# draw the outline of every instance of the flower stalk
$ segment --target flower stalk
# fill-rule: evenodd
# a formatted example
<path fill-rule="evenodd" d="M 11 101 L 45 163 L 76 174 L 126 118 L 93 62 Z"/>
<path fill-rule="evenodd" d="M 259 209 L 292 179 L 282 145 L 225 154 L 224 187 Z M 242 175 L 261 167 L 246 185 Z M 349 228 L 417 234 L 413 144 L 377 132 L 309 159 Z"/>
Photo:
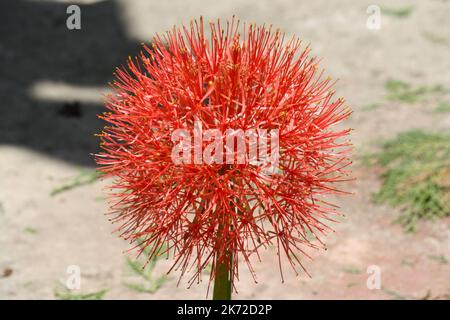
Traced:
<path fill-rule="evenodd" d="M 232 271 L 232 254 L 227 250 L 224 255 L 226 256 L 222 260 L 217 254 L 216 259 L 216 264 L 214 282 L 213 296 L 213 300 L 231 300 L 232 284 L 231 269 Z"/>

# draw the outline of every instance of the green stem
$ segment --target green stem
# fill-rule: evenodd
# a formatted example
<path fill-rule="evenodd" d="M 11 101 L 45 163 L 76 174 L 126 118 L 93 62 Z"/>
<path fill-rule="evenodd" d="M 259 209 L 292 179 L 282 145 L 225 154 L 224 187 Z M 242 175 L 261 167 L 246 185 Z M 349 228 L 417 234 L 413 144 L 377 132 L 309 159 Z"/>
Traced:
<path fill-rule="evenodd" d="M 233 254 L 226 247 L 222 254 L 223 256 L 216 254 L 216 258 L 214 272 L 214 279 L 213 300 L 231 300 L 232 284 L 232 274 Z M 219 223 L 218 232 L 218 244 L 227 246 L 226 236 L 224 238 L 224 223 L 223 221 Z M 236 210 L 236 209 L 231 201 L 230 204 L 232 210 Z"/>
<path fill-rule="evenodd" d="M 232 285 L 231 280 L 232 261 L 232 257 L 231 253 L 226 253 L 226 258 L 219 262 L 219 255 L 216 256 L 216 266 L 214 284 L 213 296 L 213 300 L 231 300 Z"/>

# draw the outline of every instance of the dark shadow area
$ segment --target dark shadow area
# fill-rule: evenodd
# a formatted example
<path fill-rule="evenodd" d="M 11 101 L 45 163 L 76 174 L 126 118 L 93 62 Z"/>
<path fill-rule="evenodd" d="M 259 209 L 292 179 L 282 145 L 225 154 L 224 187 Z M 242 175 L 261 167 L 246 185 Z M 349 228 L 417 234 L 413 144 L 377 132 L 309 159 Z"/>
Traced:
<path fill-rule="evenodd" d="M 138 52 L 140 44 L 127 38 L 124 32 L 117 3 L 113 1 L 106 1 L 89 5 L 79 5 L 81 9 L 81 30 L 68 30 L 66 24 L 68 4 L 51 2 L 37 2 L 18 0 L 0 0 L 0 7 L 0 145 L 16 145 L 29 148 L 75 164 L 94 166 L 94 161 L 90 154 L 98 151 L 99 139 L 93 135 L 100 131 L 102 124 L 96 115 L 106 110 L 101 103 L 87 103 L 69 98 L 64 101 L 52 101 L 34 98 L 30 93 L 30 88 L 43 81 L 48 81 L 86 87 L 98 87 L 105 86 L 112 80 L 114 68 L 123 64 L 127 57 Z"/>

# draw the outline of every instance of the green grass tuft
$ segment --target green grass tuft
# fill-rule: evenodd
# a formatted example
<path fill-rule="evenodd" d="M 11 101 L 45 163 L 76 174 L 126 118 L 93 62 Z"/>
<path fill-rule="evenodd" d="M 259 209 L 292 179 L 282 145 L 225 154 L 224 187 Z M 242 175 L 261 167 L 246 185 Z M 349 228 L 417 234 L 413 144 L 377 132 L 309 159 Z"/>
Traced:
<path fill-rule="evenodd" d="M 30 234 L 36 234 L 38 232 L 37 229 L 27 226 L 29 227 L 24 228 L 24 232 Z"/>
<path fill-rule="evenodd" d="M 50 195 L 53 196 L 60 193 L 70 190 L 77 187 L 93 183 L 94 182 L 102 175 L 102 173 L 94 170 L 85 170 L 81 172 L 79 172 L 81 173 L 72 179 L 72 180 L 65 184 L 52 190 Z"/>
<path fill-rule="evenodd" d="M 411 297 L 405 296 L 401 294 L 394 290 L 390 289 L 389 289 L 382 287 L 381 290 L 392 297 L 395 300 L 406 300 L 411 299 Z"/>
<path fill-rule="evenodd" d="M 449 43 L 449 39 L 445 36 L 441 35 L 431 32 L 423 32 L 423 36 L 428 40 L 433 43 L 440 44 L 447 44 Z"/>
<path fill-rule="evenodd" d="M 373 103 L 366 105 L 362 107 L 362 111 L 372 111 L 377 109 L 382 105 L 379 103 Z"/>
<path fill-rule="evenodd" d="M 64 300 L 102 300 L 107 291 L 106 289 L 90 293 L 82 294 L 84 293 L 73 293 L 66 289 L 62 291 L 55 289 L 54 291 L 54 295 L 57 299 Z"/>
<path fill-rule="evenodd" d="M 375 201 L 381 203 L 389 203 L 403 208 L 403 213 L 399 220 L 405 226 L 408 231 L 414 231 L 418 220 L 423 218 L 430 219 L 445 217 L 450 215 L 450 134 L 432 134 L 419 131 L 410 131 L 401 134 L 395 139 L 386 143 L 380 153 L 374 156 L 373 160 L 378 164 L 384 167 L 385 171 L 382 175 L 382 187 L 374 196 Z"/>
<path fill-rule="evenodd" d="M 414 267 L 416 264 L 417 263 L 411 260 L 405 259 L 404 258 L 401 262 L 402 267 L 403 266 Z"/>
<path fill-rule="evenodd" d="M 352 266 L 350 266 L 345 268 L 342 270 L 346 273 L 351 274 L 361 274 L 362 272 L 359 268 Z"/>
<path fill-rule="evenodd" d="M 133 290 L 144 293 L 154 293 L 161 288 L 162 285 L 168 280 L 168 276 L 164 274 L 160 276 L 155 277 L 153 273 L 158 259 L 161 257 L 157 254 L 151 258 L 150 257 L 151 253 L 149 247 L 145 247 L 142 240 L 139 240 L 142 251 L 142 258 L 139 260 L 133 260 L 127 257 L 127 265 L 130 271 L 132 271 L 137 278 L 140 278 L 138 282 L 128 283 L 124 283 L 127 287 Z M 157 251 L 158 253 L 164 251 L 164 247 L 160 247 Z"/>
<path fill-rule="evenodd" d="M 436 109 L 436 112 L 445 113 L 450 112 L 450 101 L 443 101 L 445 102 L 441 102 Z"/>
<path fill-rule="evenodd" d="M 437 262 L 444 265 L 448 264 L 448 259 L 443 255 L 428 255 L 428 258 Z"/>
<path fill-rule="evenodd" d="M 409 84 L 405 82 L 399 80 L 395 80 L 391 79 L 385 83 L 385 88 L 387 92 L 387 96 L 388 100 L 394 101 L 398 101 L 408 103 L 414 103 L 418 101 L 428 94 L 432 93 L 436 93 L 445 91 L 443 87 L 439 85 L 433 86 L 425 86 L 413 87 Z"/>
<path fill-rule="evenodd" d="M 413 10 L 413 6 L 407 6 L 409 7 L 397 8 L 398 9 L 390 8 L 383 8 L 381 9 L 382 13 L 387 14 L 385 15 L 393 16 L 399 18 L 404 18 L 409 17 Z"/>

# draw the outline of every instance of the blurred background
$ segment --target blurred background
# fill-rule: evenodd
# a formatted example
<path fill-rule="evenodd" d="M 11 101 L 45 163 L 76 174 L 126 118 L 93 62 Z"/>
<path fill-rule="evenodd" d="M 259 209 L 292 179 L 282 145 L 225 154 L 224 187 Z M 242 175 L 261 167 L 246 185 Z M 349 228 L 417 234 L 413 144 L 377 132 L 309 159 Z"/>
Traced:
<path fill-rule="evenodd" d="M 207 20 L 226 19 L 236 15 L 241 21 L 271 24 L 299 37 L 312 46 L 312 53 L 322 59 L 321 65 L 331 77 L 338 79 L 337 95 L 345 97 L 354 114 L 343 126 L 354 128 L 351 139 L 355 145 L 353 170 L 356 180 L 345 186 L 354 195 L 333 199 L 347 216 L 334 226 L 337 232 L 327 239 L 329 251 L 311 252 L 313 260 L 304 260 L 311 277 L 301 272 L 297 277 L 285 266 L 285 283 L 281 282 L 275 248 L 265 251 L 260 262 L 254 262 L 258 283 L 254 282 L 245 265 L 241 266 L 236 298 L 247 299 L 448 299 L 450 295 L 450 22 L 450 0 L 382 1 L 349 0 L 333 1 L 274 0 L 246 1 L 155 1 L 151 0 L 61 1 L 1 0 L 0 8 L 0 299 L 204 299 L 209 275 L 204 276 L 203 282 L 188 289 L 183 279 L 177 288 L 179 272 L 165 274 L 171 262 L 156 258 L 142 271 L 144 256 L 137 260 L 126 251 L 129 245 L 110 232 L 115 229 L 103 214 L 108 206 L 90 154 L 98 151 L 98 139 L 92 135 L 99 132 L 101 124 L 96 115 L 104 111 L 101 94 L 107 92 L 114 68 L 124 63 L 127 57 L 137 53 L 142 42 L 148 43 L 155 32 L 161 33 L 201 15 Z M 81 29 L 68 30 L 66 23 L 71 14 L 66 11 L 70 4 L 77 4 L 81 11 Z"/>

